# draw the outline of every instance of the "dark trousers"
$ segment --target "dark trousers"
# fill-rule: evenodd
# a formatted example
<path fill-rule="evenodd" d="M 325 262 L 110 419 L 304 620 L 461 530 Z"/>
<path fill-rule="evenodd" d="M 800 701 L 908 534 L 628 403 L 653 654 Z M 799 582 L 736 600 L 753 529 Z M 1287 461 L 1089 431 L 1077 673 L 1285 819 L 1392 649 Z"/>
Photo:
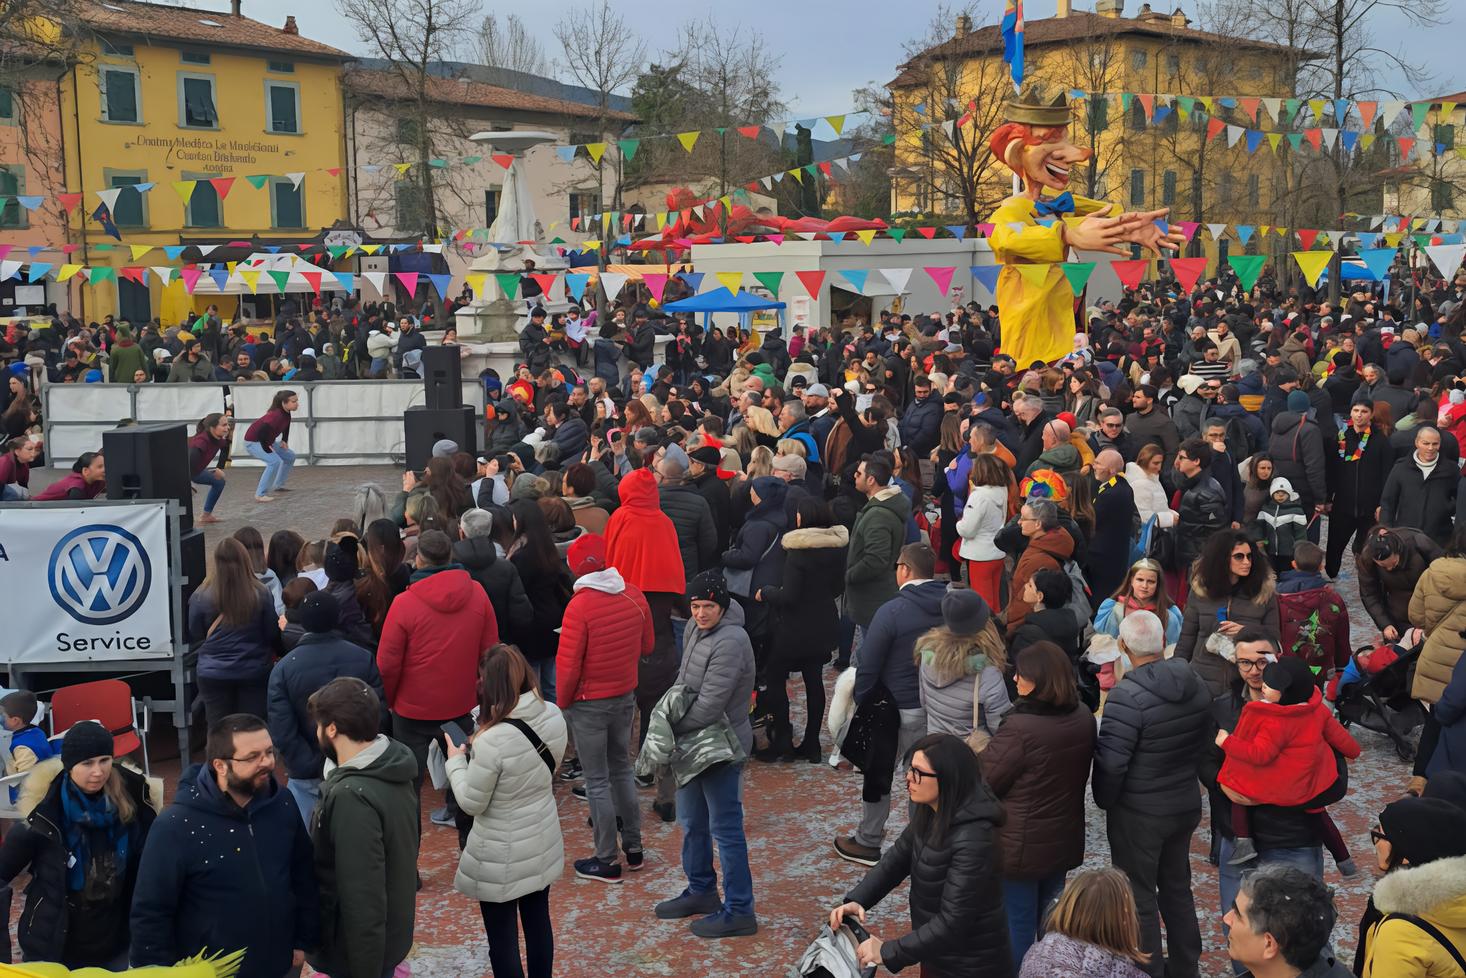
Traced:
<path fill-rule="evenodd" d="M 267 718 L 267 702 L 268 676 L 243 680 L 207 678 L 201 676 L 197 678 L 198 691 L 204 705 L 206 724 L 210 727 L 224 717 L 239 713 L 250 714 L 263 719 Z"/>
<path fill-rule="evenodd" d="M 392 727 L 391 736 L 408 747 L 417 761 L 417 772 L 414 778 L 414 789 L 417 796 L 420 822 L 421 804 L 421 791 L 425 775 L 429 744 L 434 740 L 441 741 L 444 735 L 440 728 L 443 722 L 455 722 L 466 732 L 471 732 L 474 726 L 469 715 L 441 720 L 422 720 L 407 718 L 391 713 Z M 445 788 L 445 795 L 450 811 L 454 809 L 451 788 Z"/>
<path fill-rule="evenodd" d="M 1433 711 L 1425 711 L 1423 724 L 1412 771 L 1412 775 L 1424 777 L 1431 759 L 1437 747 L 1440 734 L 1440 726 Z"/>
<path fill-rule="evenodd" d="M 1113 864 L 1129 877 L 1140 921 L 1141 948 L 1152 956 L 1145 970 L 1154 978 L 1197 978 L 1202 945 L 1191 886 L 1189 851 L 1191 838 L 1200 821 L 1200 810 L 1182 815 L 1150 816 L 1116 807 L 1107 813 L 1107 832 Z M 1161 925 L 1164 920 L 1169 956 L 1162 953 Z"/>
<path fill-rule="evenodd" d="M 549 887 L 511 901 L 499 903 L 479 902 L 489 947 L 491 970 L 494 978 L 526 978 L 526 962 L 528 978 L 551 978 L 554 951 L 553 932 L 548 903 Z M 524 964 L 520 961 L 519 934 L 521 921 L 523 926 L 525 950 Z"/>
<path fill-rule="evenodd" d="M 1325 571 L 1330 578 L 1336 578 L 1341 568 L 1342 557 L 1346 546 L 1352 542 L 1352 552 L 1357 556 L 1362 548 L 1366 532 L 1373 524 L 1372 516 L 1356 517 L 1350 514 L 1336 511 L 1328 516 L 1328 537 L 1326 547 Z"/>
<path fill-rule="evenodd" d="M 800 745 L 818 745 L 826 703 L 826 695 L 822 677 L 823 663 L 815 659 L 807 659 L 793 667 L 801 674 L 805 689 L 807 709 L 804 733 Z M 790 723 L 790 704 L 786 679 L 791 669 L 788 663 L 776 659 L 769 666 L 767 687 L 761 700 L 768 710 L 773 732 L 788 730 L 792 738 Z"/>

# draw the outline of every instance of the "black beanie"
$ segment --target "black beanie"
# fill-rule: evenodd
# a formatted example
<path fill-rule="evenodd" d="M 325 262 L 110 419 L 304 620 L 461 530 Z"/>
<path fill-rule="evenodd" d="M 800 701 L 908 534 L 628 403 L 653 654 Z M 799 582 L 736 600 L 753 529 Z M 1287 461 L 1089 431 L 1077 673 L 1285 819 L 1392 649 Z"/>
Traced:
<path fill-rule="evenodd" d="M 689 600 L 703 600 L 715 602 L 725 611 L 729 608 L 731 600 L 725 579 L 720 570 L 708 570 L 697 575 L 688 585 L 687 596 Z"/>
<path fill-rule="evenodd" d="M 333 543 L 328 545 L 326 554 L 323 561 L 323 568 L 329 582 L 350 582 L 355 580 L 358 574 L 357 540 L 352 536 L 344 536 L 339 544 Z"/>
<path fill-rule="evenodd" d="M 1462 813 L 1460 808 L 1443 799 L 1406 797 L 1385 807 L 1379 818 L 1380 825 L 1391 844 L 1393 853 L 1405 859 L 1413 866 L 1419 866 L 1441 859 L 1466 855 L 1466 836 L 1459 831 Z"/>
<path fill-rule="evenodd" d="M 1263 674 L 1263 683 L 1281 694 L 1279 705 L 1295 705 L 1307 702 L 1317 688 L 1312 671 L 1304 661 L 1294 656 L 1283 656 L 1265 668 Z"/>
<path fill-rule="evenodd" d="M 69 771 L 75 764 L 101 756 L 113 757 L 114 752 L 114 740 L 112 735 L 100 722 L 89 720 L 74 724 L 64 735 L 61 753 L 63 769 Z"/>
<path fill-rule="evenodd" d="M 339 603 L 333 594 L 319 590 L 306 595 L 300 606 L 300 623 L 307 633 L 324 633 L 332 631 L 338 624 L 340 613 Z"/>

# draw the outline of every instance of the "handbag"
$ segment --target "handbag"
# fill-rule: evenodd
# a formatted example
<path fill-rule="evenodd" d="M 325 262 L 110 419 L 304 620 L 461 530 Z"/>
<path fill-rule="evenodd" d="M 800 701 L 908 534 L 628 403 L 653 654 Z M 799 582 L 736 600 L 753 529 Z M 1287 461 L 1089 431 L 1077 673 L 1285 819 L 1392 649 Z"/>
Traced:
<path fill-rule="evenodd" d="M 724 569 L 724 579 L 729 593 L 747 599 L 752 598 L 753 584 L 753 577 L 758 564 L 762 562 L 779 542 L 780 535 L 776 532 L 769 545 L 753 566 L 745 569 Z"/>
<path fill-rule="evenodd" d="M 975 754 L 979 754 L 987 747 L 991 740 L 991 734 L 985 730 L 983 719 L 983 710 L 981 702 L 981 672 L 974 678 L 973 691 L 973 728 L 970 734 L 965 738 L 965 742 Z"/>
<path fill-rule="evenodd" d="M 878 771 L 885 767 L 894 771 L 896 737 L 893 732 L 899 730 L 900 714 L 893 698 L 885 686 L 879 686 L 868 700 L 857 706 L 840 746 L 840 753 L 862 772 Z"/>

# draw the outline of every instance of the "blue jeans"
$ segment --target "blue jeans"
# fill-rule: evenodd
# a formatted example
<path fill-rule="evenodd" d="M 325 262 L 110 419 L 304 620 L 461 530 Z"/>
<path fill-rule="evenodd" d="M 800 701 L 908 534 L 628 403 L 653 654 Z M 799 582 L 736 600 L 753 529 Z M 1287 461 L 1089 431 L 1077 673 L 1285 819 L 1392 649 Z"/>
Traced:
<path fill-rule="evenodd" d="M 312 828 L 311 823 L 312 814 L 321 797 L 321 789 L 322 779 L 305 779 L 289 778 L 285 786 L 294 798 L 302 816 L 308 831 Z"/>
<path fill-rule="evenodd" d="M 553 656 L 546 659 L 529 661 L 529 664 L 537 679 L 541 692 L 542 698 L 547 702 L 552 703 L 556 702 L 556 660 Z"/>
<path fill-rule="evenodd" d="M 754 898 L 743 819 L 741 765 L 722 764 L 700 775 L 687 785 L 678 789 L 676 800 L 678 821 L 683 833 L 682 862 L 690 894 L 717 893 L 717 875 L 713 861 L 713 842 L 717 842 L 718 856 L 724 874 L 724 910 L 733 917 L 754 915 Z"/>
<path fill-rule="evenodd" d="M 250 455 L 263 463 L 265 468 L 258 485 L 256 496 L 265 496 L 272 490 L 284 486 L 296 459 L 296 454 L 277 439 L 272 446 L 272 451 L 267 453 L 258 442 L 245 441 L 245 446 Z"/>
<path fill-rule="evenodd" d="M 1245 868 L 1250 870 L 1266 864 L 1282 864 L 1296 867 L 1321 880 L 1324 873 L 1323 851 L 1321 846 L 1314 847 L 1259 850 L 1257 859 L 1248 864 Z M 1218 872 L 1220 904 L 1221 913 L 1225 914 L 1231 907 L 1239 891 L 1243 867 L 1229 865 L 1235 850 L 1235 839 L 1223 836 L 1220 843 Z M 1234 974 L 1245 974 L 1246 968 L 1234 961 L 1231 966 Z M 1230 930 L 1224 923 L 1222 927 L 1224 937 Z"/>
<path fill-rule="evenodd" d="M 1062 872 L 1036 880 L 1003 880 L 1004 902 L 1007 914 L 1013 962 L 1020 966 L 1024 956 L 1037 937 L 1043 913 L 1062 891 L 1065 883 L 1065 874 Z"/>
<path fill-rule="evenodd" d="M 204 513 L 212 513 L 226 485 L 226 481 L 221 473 L 216 479 L 208 474 L 219 470 L 207 470 L 192 478 L 192 482 L 197 485 L 206 486 L 208 490 L 204 505 Z"/>
<path fill-rule="evenodd" d="M 0 491 L 0 500 L 7 501 L 20 501 L 30 498 L 29 489 L 16 483 L 12 483 L 4 486 Z"/>

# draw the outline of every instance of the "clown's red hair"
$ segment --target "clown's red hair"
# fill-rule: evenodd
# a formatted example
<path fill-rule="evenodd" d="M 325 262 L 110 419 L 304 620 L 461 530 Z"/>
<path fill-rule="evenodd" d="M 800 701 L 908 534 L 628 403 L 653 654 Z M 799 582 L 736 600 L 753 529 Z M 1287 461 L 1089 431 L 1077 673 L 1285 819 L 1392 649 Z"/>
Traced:
<path fill-rule="evenodd" d="M 1021 139 L 1024 145 L 1034 146 L 1049 142 L 1068 131 L 1066 126 L 1048 127 L 1037 127 L 1027 124 L 1010 122 L 1002 125 L 995 130 L 989 139 L 989 147 L 994 157 L 1007 163 L 1006 153 L 1013 142 Z"/>

